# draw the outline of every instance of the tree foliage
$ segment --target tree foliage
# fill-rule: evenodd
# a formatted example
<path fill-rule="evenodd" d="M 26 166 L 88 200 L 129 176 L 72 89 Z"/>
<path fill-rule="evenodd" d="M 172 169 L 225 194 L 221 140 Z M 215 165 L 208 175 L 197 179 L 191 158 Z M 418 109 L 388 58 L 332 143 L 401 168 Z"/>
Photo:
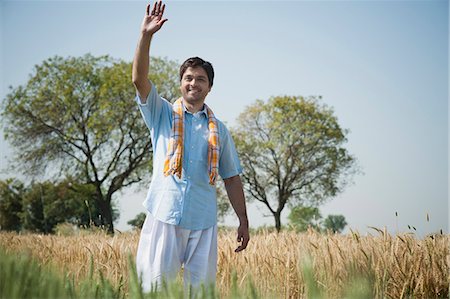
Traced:
<path fill-rule="evenodd" d="M 321 227 L 321 223 L 322 215 L 317 207 L 295 206 L 291 211 L 288 217 L 290 224 L 298 231 L 305 231 L 309 228 L 312 228 L 316 230 L 320 231 Z"/>
<path fill-rule="evenodd" d="M 230 214 L 231 210 L 231 206 L 223 180 L 217 180 L 216 184 L 217 204 L 217 214 L 218 220 L 219 222 L 223 222 L 228 214 Z"/>
<path fill-rule="evenodd" d="M 149 135 L 134 101 L 135 92 L 131 79 L 131 63 L 115 60 L 107 56 L 96 57 L 86 55 L 82 57 L 61 58 L 57 56 L 46 60 L 41 64 L 36 66 L 27 83 L 12 89 L 4 101 L 1 113 L 6 139 L 16 150 L 13 167 L 22 170 L 27 177 L 49 176 L 55 178 L 60 178 L 69 175 L 84 183 L 92 185 L 95 190 L 95 200 L 102 214 L 102 223 L 113 233 L 113 221 L 111 204 L 114 192 L 141 181 L 143 176 L 151 171 L 151 144 Z M 151 79 L 158 87 L 160 94 L 169 99 L 176 98 L 179 93 L 177 68 L 175 63 L 164 59 L 153 58 Z"/>
<path fill-rule="evenodd" d="M 330 231 L 334 233 L 341 233 L 344 229 L 347 224 L 344 215 L 328 215 L 324 220 L 321 214 L 318 207 L 308 206 L 303 206 L 299 205 L 292 208 L 288 217 L 290 225 L 297 231 L 302 232 L 307 230 L 310 228 L 314 229 L 318 231 Z"/>
<path fill-rule="evenodd" d="M 292 206 L 301 205 L 317 206 L 341 192 L 350 181 L 352 175 L 357 169 L 355 158 L 349 154 L 345 147 L 347 131 L 341 128 L 332 109 L 319 103 L 320 97 L 281 96 L 270 98 L 268 102 L 258 100 L 253 104 L 247 107 L 244 112 L 240 114 L 237 125 L 233 131 L 235 141 L 244 170 L 243 176 L 245 189 L 249 197 L 264 203 L 274 217 L 277 230 L 281 230 L 281 213 L 288 203 Z"/>
<path fill-rule="evenodd" d="M 323 222 L 323 227 L 325 230 L 329 230 L 333 232 L 334 233 L 341 233 L 344 229 L 346 227 L 347 223 L 344 216 L 342 215 L 328 215 L 326 219 Z"/>
<path fill-rule="evenodd" d="M 22 199 L 25 192 L 25 188 L 22 182 L 16 179 L 10 178 L 4 181 L 0 181 L 0 230 L 16 231 L 20 231 L 22 228 L 21 214 L 22 212 Z"/>
<path fill-rule="evenodd" d="M 61 223 L 70 223 L 79 226 L 87 227 L 93 225 L 101 225 L 101 220 L 99 208 L 95 200 L 96 194 L 95 188 L 89 184 L 83 184 L 68 180 L 55 183 L 48 181 L 33 183 L 25 187 L 23 183 L 15 179 L 8 179 L 4 181 L 0 181 L 0 230 L 13 230 L 18 231 L 23 230 L 44 233 L 52 233 L 57 225 Z M 113 220 L 117 219 L 118 215 L 117 209 L 113 205 Z"/>
<path fill-rule="evenodd" d="M 131 220 L 130 220 L 126 223 L 130 225 L 134 228 L 137 229 L 141 229 L 145 221 L 146 217 L 146 213 L 142 212 L 138 214 L 137 214 L 135 218 Z"/>

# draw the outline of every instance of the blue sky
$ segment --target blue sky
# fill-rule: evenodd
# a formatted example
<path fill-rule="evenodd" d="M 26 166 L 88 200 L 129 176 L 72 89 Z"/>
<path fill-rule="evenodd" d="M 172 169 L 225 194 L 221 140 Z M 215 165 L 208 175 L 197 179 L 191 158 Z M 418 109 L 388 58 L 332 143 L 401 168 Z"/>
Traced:
<path fill-rule="evenodd" d="M 386 227 L 392 232 L 408 230 L 407 225 L 415 226 L 420 235 L 442 229 L 448 232 L 448 111 L 448 78 L 449 12 L 448 1 L 291 1 L 287 2 L 241 1 L 167 1 L 166 15 L 169 20 L 153 39 L 151 55 L 162 56 L 181 62 L 189 56 L 199 56 L 212 62 L 216 72 L 215 84 L 207 100 L 219 118 L 232 126 L 244 107 L 259 99 L 265 100 L 275 95 L 321 95 L 325 104 L 332 106 L 341 126 L 350 130 L 347 148 L 358 160 L 365 174 L 354 178 L 354 184 L 321 208 L 322 215 L 343 214 L 352 229 L 363 232 L 370 231 L 367 226 Z M 2 1 L 1 6 L 1 99 L 8 93 L 7 86 L 24 84 L 35 65 L 52 56 L 79 56 L 89 53 L 132 61 L 146 4 L 140 1 Z M 128 190 L 117 196 L 122 208 L 118 229 L 126 229 L 126 221 L 141 211 L 146 191 Z M 263 205 L 253 203 L 249 205 L 250 225 L 273 224 L 273 219 L 261 215 L 268 214 Z M 11 150 L 1 136 L 1 168 L 5 166 Z M 230 215 L 225 223 L 236 224 L 235 218 Z M 1 179 L 16 174 L 2 174 Z M 428 212 L 431 221 L 425 221 Z"/>

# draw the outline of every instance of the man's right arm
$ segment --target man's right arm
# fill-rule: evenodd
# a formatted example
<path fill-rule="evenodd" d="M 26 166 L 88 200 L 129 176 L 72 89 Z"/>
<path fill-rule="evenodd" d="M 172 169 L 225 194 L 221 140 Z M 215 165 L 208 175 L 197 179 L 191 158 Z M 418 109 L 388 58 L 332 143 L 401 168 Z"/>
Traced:
<path fill-rule="evenodd" d="M 152 35 L 141 33 L 135 54 L 132 70 L 132 80 L 138 94 L 142 101 L 142 104 L 146 102 L 147 97 L 151 90 L 151 84 L 148 79 L 149 65 L 149 51 Z"/>
<path fill-rule="evenodd" d="M 148 80 L 149 66 L 149 52 L 151 40 L 154 33 L 158 31 L 167 20 L 168 19 L 163 19 L 163 15 L 165 6 L 161 1 L 157 1 L 150 12 L 150 4 L 147 5 L 146 13 L 141 25 L 141 32 L 134 58 L 132 70 L 132 81 L 143 103 L 146 103 L 147 97 L 150 92 L 152 87 L 150 81 Z"/>

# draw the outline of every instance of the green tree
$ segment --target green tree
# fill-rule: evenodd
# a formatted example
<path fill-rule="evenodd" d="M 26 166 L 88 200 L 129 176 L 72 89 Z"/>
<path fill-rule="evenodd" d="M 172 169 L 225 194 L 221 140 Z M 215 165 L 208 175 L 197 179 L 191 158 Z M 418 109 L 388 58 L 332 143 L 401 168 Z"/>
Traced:
<path fill-rule="evenodd" d="M 95 200 L 96 192 L 94 186 L 87 184 L 82 184 L 67 180 L 58 183 L 54 183 L 49 181 L 33 183 L 29 186 L 23 196 L 22 201 L 23 209 L 21 213 L 21 221 L 24 229 L 30 231 L 46 233 L 52 233 L 57 224 L 66 222 L 85 227 L 92 225 L 101 225 L 100 211 Z M 112 210 L 113 220 L 117 219 L 118 215 L 117 210 L 113 204 Z"/>
<path fill-rule="evenodd" d="M 20 231 L 22 227 L 21 215 L 22 211 L 22 198 L 25 192 L 25 188 L 22 182 L 16 179 L 10 178 L 0 182 L 0 230 Z"/>
<path fill-rule="evenodd" d="M 217 180 L 216 184 L 217 204 L 217 213 L 218 221 L 220 222 L 224 221 L 225 216 L 229 214 L 231 210 L 231 206 L 223 180 Z"/>
<path fill-rule="evenodd" d="M 342 215 L 328 215 L 328 216 L 323 222 L 323 227 L 325 230 L 329 230 L 333 232 L 334 233 L 341 233 L 344 229 L 347 224 L 347 223 L 344 216 Z"/>
<path fill-rule="evenodd" d="M 341 192 L 350 181 L 352 176 L 357 170 L 356 159 L 343 147 L 347 140 L 345 135 L 349 132 L 341 128 L 333 111 L 325 105 L 318 104 L 321 97 L 280 96 L 270 98 L 268 102 L 258 100 L 239 115 L 237 125 L 233 131 L 235 141 L 244 170 L 243 175 L 245 189 L 249 196 L 265 204 L 274 218 L 277 231 L 281 230 L 281 213 L 288 203 L 292 206 L 302 205 L 317 206 Z"/>
<path fill-rule="evenodd" d="M 322 217 L 318 208 L 317 207 L 297 206 L 290 210 L 291 211 L 288 217 L 290 224 L 298 231 L 306 231 L 310 227 L 319 231 L 320 231 L 321 227 L 321 221 Z"/>
<path fill-rule="evenodd" d="M 138 214 L 137 214 L 135 218 L 131 220 L 130 220 L 126 223 L 132 226 L 136 229 L 141 229 L 145 221 L 146 217 L 146 213 L 142 212 Z"/>
<path fill-rule="evenodd" d="M 123 188 L 142 181 L 142 176 L 151 172 L 151 143 L 147 129 L 141 119 L 141 115 L 133 100 L 135 93 L 131 80 L 131 63 L 115 60 L 107 56 L 95 57 L 88 54 L 82 57 L 69 58 L 53 57 L 36 66 L 27 83 L 12 89 L 3 102 L 2 117 L 6 140 L 16 149 L 13 167 L 22 170 L 25 175 L 34 177 L 47 175 L 56 178 L 71 176 L 84 183 L 92 185 L 95 189 L 95 201 L 101 212 L 101 224 L 106 226 L 109 232 L 113 233 L 112 201 L 114 193 Z M 157 86 L 161 95 L 169 99 L 176 98 L 179 93 L 177 68 L 175 63 L 164 59 L 153 58 L 151 79 Z"/>

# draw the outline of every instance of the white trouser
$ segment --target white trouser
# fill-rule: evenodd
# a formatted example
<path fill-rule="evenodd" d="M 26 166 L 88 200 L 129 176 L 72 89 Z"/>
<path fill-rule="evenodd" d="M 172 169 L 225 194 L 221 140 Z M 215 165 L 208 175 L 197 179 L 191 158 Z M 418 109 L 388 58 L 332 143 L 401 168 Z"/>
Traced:
<path fill-rule="evenodd" d="M 136 261 L 138 274 L 142 282 L 143 290 L 146 292 L 150 291 L 152 286 L 160 285 L 163 279 L 169 281 L 173 281 L 176 277 L 183 264 L 184 267 L 184 283 L 186 288 L 189 284 L 196 288 L 202 283 L 206 285 L 215 284 L 217 264 L 217 225 L 204 230 L 190 230 L 162 222 L 156 219 L 148 212 L 142 228 L 137 253 Z"/>

